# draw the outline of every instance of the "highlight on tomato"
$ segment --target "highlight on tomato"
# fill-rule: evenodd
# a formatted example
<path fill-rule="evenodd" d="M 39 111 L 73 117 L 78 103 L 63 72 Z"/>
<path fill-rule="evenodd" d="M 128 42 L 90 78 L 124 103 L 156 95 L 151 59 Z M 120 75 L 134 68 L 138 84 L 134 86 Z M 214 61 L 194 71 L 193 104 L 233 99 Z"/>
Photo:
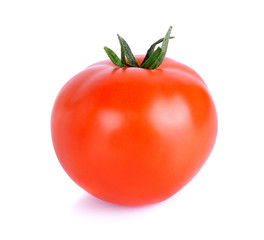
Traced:
<path fill-rule="evenodd" d="M 118 35 L 121 48 L 121 60 L 110 48 L 104 48 L 110 59 L 93 64 L 70 79 L 59 92 L 54 104 L 51 117 L 51 130 L 53 145 L 58 159 L 63 168 L 73 181 L 89 193 L 98 198 L 112 203 L 129 206 L 137 206 L 158 203 L 172 196 L 182 188 L 197 174 L 208 158 L 213 148 L 217 133 L 217 118 L 216 109 L 208 88 L 200 76 L 191 68 L 165 56 L 167 49 L 172 27 L 170 27 L 165 36 L 152 44 L 145 56 L 141 55 L 134 56 L 128 44 L 122 37 Z"/>

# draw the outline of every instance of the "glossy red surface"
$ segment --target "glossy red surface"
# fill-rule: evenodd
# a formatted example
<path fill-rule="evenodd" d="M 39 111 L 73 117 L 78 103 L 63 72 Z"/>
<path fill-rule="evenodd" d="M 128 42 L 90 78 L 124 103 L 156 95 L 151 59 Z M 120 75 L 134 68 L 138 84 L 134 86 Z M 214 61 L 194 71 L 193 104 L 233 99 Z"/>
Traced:
<path fill-rule="evenodd" d="M 190 68 L 166 57 L 159 69 L 151 70 L 136 68 L 118 68 L 109 61 L 103 61 L 92 65 L 72 78 L 60 91 L 55 102 L 52 114 L 51 123 L 52 139 L 57 156 L 62 166 L 71 178 L 81 187 L 98 198 L 114 203 L 125 205 L 142 205 L 155 203 L 166 199 L 174 194 L 190 181 L 206 161 L 213 147 L 217 132 L 217 116 L 214 104 L 207 87 L 199 75 Z M 138 62 L 142 61 L 142 56 L 137 56 Z"/>

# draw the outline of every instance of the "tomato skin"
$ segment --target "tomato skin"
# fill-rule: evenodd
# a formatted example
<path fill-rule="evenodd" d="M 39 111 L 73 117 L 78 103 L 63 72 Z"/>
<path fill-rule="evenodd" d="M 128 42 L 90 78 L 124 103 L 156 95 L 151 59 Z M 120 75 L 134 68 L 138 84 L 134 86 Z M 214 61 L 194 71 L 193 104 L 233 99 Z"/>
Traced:
<path fill-rule="evenodd" d="M 156 203 L 164 200 L 173 195 L 192 179 L 206 161 L 214 145 L 217 132 L 217 119 L 216 110 L 208 89 L 199 75 L 190 68 L 166 57 L 160 67 L 154 70 L 150 70 L 138 68 L 119 68 L 112 64 L 110 60 L 103 61 L 92 65 L 75 76 L 63 86 L 56 99 L 51 116 L 51 130 L 53 143 L 56 154 L 63 168 L 73 181 L 85 190 L 96 197 L 109 202 L 123 205 L 136 206 Z M 137 56 L 137 61 L 141 63 L 143 56 Z"/>

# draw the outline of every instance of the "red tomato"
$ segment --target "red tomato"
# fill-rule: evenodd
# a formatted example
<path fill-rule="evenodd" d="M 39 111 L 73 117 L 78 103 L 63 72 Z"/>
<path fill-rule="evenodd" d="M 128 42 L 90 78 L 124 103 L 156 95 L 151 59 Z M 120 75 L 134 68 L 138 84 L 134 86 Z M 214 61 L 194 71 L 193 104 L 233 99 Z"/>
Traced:
<path fill-rule="evenodd" d="M 165 58 L 160 66 L 153 70 L 132 67 L 124 68 L 117 67 L 109 59 L 92 65 L 72 78 L 61 90 L 56 99 L 52 113 L 51 122 L 52 139 L 57 156 L 62 166 L 72 180 L 89 193 L 103 200 L 113 203 L 132 206 L 156 203 L 164 200 L 173 195 L 192 179 L 206 161 L 213 147 L 217 132 L 217 119 L 216 110 L 208 89 L 199 75 L 190 68 L 169 58 Z M 143 60 L 143 56 L 136 56 L 138 64 Z"/>

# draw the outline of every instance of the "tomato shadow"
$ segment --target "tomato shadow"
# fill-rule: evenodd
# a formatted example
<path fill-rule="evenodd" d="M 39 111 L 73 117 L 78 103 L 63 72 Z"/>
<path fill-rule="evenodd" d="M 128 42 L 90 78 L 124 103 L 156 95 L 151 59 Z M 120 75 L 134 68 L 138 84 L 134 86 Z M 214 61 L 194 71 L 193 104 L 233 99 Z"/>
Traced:
<path fill-rule="evenodd" d="M 135 207 L 133 206 L 124 206 L 111 203 L 101 200 L 87 193 L 85 193 L 78 199 L 77 200 L 73 206 L 73 210 L 74 214 L 89 215 L 97 216 L 114 215 L 121 215 L 134 214 L 139 212 L 146 211 L 154 207 L 154 205 L 140 206 Z"/>

